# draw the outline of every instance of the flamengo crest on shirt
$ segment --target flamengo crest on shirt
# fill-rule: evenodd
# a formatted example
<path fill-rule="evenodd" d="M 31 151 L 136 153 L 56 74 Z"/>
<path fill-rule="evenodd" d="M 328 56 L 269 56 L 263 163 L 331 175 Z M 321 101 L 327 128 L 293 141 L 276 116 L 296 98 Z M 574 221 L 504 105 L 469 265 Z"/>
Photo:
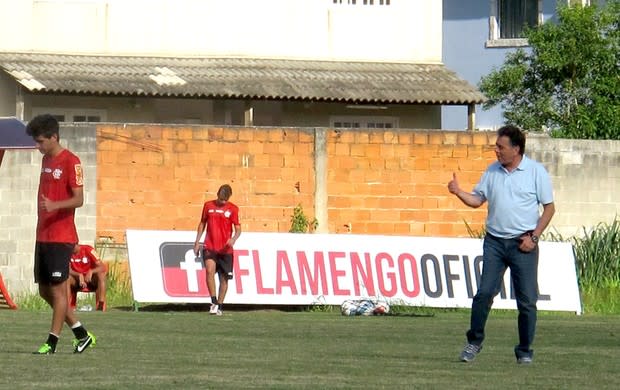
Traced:
<path fill-rule="evenodd" d="M 479 281 L 482 267 L 482 241 L 477 239 L 352 235 L 272 233 L 244 233 L 235 244 L 234 262 L 234 277 L 229 283 L 227 302 L 250 304 L 310 304 L 319 300 L 324 303 L 338 305 L 345 300 L 367 297 L 383 297 L 389 301 L 404 304 L 437 307 L 469 307 Z M 210 302 L 206 287 L 204 265 L 193 253 L 194 232 L 127 230 L 127 240 L 134 299 L 139 302 Z M 539 268 L 539 309 L 545 310 L 581 311 L 571 244 L 541 242 Z M 494 302 L 494 308 L 516 308 L 508 271 L 501 289 Z"/>

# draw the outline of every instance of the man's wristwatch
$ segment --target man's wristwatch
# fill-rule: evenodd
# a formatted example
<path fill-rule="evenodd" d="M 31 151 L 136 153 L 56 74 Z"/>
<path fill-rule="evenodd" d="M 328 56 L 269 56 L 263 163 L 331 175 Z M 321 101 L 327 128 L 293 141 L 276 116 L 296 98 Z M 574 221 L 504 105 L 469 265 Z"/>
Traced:
<path fill-rule="evenodd" d="M 536 235 L 532 233 L 533 234 L 530 234 L 531 239 L 533 243 L 538 244 L 539 240 L 539 236 Z"/>

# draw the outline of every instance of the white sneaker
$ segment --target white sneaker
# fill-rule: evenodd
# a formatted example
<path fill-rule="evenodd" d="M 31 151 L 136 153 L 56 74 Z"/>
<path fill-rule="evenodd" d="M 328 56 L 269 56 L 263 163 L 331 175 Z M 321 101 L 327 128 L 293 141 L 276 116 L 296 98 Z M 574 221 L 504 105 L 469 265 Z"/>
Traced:
<path fill-rule="evenodd" d="M 217 315 L 217 314 L 219 310 L 219 305 L 217 304 L 211 304 L 209 313 L 213 315 Z"/>
<path fill-rule="evenodd" d="M 223 314 L 223 312 L 222 311 L 218 309 L 216 313 L 217 316 L 222 316 Z"/>

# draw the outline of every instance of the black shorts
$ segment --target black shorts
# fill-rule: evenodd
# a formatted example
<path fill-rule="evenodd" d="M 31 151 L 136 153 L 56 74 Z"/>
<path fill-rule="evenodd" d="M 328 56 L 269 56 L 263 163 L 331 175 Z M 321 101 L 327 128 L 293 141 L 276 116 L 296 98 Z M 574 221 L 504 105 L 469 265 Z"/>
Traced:
<path fill-rule="evenodd" d="M 225 253 L 219 253 L 205 249 L 203 251 L 203 261 L 207 262 L 207 259 L 211 259 L 215 261 L 216 265 L 216 271 L 220 276 L 224 275 L 230 281 L 233 277 L 233 254 Z"/>
<path fill-rule="evenodd" d="M 34 277 L 35 283 L 44 284 L 55 284 L 63 282 L 67 280 L 69 275 L 70 259 L 75 244 L 69 243 L 58 243 L 36 242 L 35 246 L 34 263 Z"/>

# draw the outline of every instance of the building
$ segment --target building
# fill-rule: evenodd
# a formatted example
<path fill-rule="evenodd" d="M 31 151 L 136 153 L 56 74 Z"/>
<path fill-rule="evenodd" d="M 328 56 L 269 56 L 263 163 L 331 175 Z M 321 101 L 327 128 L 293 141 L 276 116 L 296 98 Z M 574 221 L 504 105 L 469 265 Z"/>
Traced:
<path fill-rule="evenodd" d="M 167 1 L 163 0 L 93 0 L 73 1 L 9 0 L 0 3 L 0 13 L 10 15 L 0 27 L 0 36 L 11 37 L 0 42 L 0 115 L 26 119 L 43 112 L 50 112 L 67 122 L 101 122 L 173 123 L 260 126 L 306 126 L 442 129 L 441 107 L 447 105 L 463 106 L 462 129 L 475 127 L 475 105 L 484 102 L 484 96 L 442 63 L 442 3 L 435 0 L 194 0 Z"/>

